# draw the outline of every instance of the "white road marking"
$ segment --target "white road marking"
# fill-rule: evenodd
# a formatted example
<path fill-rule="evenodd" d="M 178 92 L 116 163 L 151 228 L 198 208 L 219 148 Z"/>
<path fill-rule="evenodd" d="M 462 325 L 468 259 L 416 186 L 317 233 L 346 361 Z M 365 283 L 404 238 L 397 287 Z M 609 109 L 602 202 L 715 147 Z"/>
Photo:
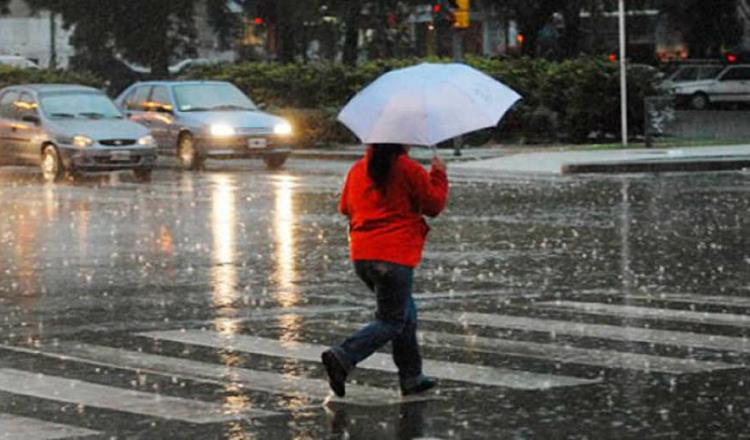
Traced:
<path fill-rule="evenodd" d="M 608 316 L 614 316 L 622 318 L 638 318 L 659 319 L 699 324 L 711 324 L 744 327 L 750 327 L 750 315 L 745 315 L 726 313 L 717 313 L 667 309 L 625 305 L 607 304 L 588 302 L 564 301 L 548 301 L 535 304 L 538 306 L 581 311 L 588 314 Z"/>
<path fill-rule="evenodd" d="M 230 411 L 218 404 L 166 396 L 107 386 L 71 379 L 11 369 L 0 369 L 0 391 L 51 400 L 168 419 L 173 419 L 193 423 L 212 423 L 240 419 L 278 415 L 278 413 L 252 409 L 243 410 L 237 413 Z"/>
<path fill-rule="evenodd" d="M 716 370 L 741 369 L 741 366 L 719 362 L 669 357 L 595 349 L 573 347 L 554 344 L 483 337 L 474 335 L 463 335 L 440 332 L 418 331 L 420 344 L 432 346 L 472 351 L 495 353 L 527 358 L 547 360 L 554 362 L 571 363 L 600 367 L 672 374 L 676 375 L 706 372 Z M 355 329 L 362 326 L 346 324 L 340 327 Z"/>
<path fill-rule="evenodd" d="M 638 328 L 599 324 L 591 324 L 557 320 L 468 312 L 451 315 L 443 313 L 432 313 L 428 312 L 420 314 L 420 320 L 483 326 L 504 329 L 545 332 L 553 334 L 596 338 L 630 342 L 641 342 L 709 349 L 742 353 L 750 353 L 750 340 L 743 338 L 675 331 Z"/>
<path fill-rule="evenodd" d="M 99 432 L 87 429 L 56 423 L 31 418 L 23 417 L 7 414 L 0 414 L 0 440 L 47 440 L 64 439 L 72 437 L 80 438 L 86 436 L 91 436 L 100 434 Z"/>
<path fill-rule="evenodd" d="M 522 371 L 424 359 L 423 366 L 425 373 L 443 379 L 485 385 L 501 386 L 518 389 L 535 390 L 566 386 L 574 386 L 599 383 L 601 379 L 588 379 L 557 375 L 544 374 Z M 141 333 L 139 335 L 159 340 L 165 340 L 187 344 L 226 349 L 269 356 L 294 358 L 309 361 L 320 361 L 320 355 L 327 347 L 320 345 L 297 342 L 287 342 L 247 335 L 225 335 L 211 331 L 183 331 L 177 330 Z M 398 372 L 389 354 L 375 353 L 357 366 L 359 368 L 390 372 Z"/>
<path fill-rule="evenodd" d="M 347 394 L 345 398 L 338 398 L 332 395 L 327 380 L 307 378 L 195 361 L 110 347 L 80 343 L 66 343 L 58 346 L 39 350 L 1 345 L 2 349 L 49 357 L 57 359 L 85 363 L 102 366 L 169 376 L 209 383 L 223 385 L 235 383 L 241 384 L 243 388 L 277 394 L 283 394 L 321 401 L 326 400 L 339 401 L 350 405 L 371 406 L 378 406 L 416 401 L 435 400 L 435 396 L 429 394 L 416 396 L 401 397 L 395 389 L 391 390 L 354 384 L 347 384 Z"/>

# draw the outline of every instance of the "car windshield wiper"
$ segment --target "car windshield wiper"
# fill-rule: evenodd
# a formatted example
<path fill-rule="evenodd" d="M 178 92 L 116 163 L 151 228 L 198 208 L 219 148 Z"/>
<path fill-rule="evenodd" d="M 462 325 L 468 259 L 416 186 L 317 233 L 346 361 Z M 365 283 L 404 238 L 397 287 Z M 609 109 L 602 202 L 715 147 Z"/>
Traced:
<path fill-rule="evenodd" d="M 80 112 L 79 115 L 87 117 L 94 119 L 100 119 L 105 117 L 105 115 L 101 113 L 95 112 Z"/>
<path fill-rule="evenodd" d="M 211 110 L 238 110 L 251 111 L 255 110 L 255 108 L 238 105 L 230 104 L 226 104 L 224 105 L 220 105 L 212 107 Z"/>
<path fill-rule="evenodd" d="M 56 117 L 63 118 L 75 118 L 75 115 L 70 113 L 65 113 L 59 112 L 61 113 L 51 113 L 50 116 L 53 117 L 58 118 Z"/>

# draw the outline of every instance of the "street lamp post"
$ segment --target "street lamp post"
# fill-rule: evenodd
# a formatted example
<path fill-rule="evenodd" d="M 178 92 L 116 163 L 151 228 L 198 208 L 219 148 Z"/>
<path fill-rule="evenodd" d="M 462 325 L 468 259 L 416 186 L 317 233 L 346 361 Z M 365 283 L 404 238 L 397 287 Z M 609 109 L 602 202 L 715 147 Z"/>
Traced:
<path fill-rule="evenodd" d="M 453 61 L 458 63 L 463 62 L 463 30 L 452 26 L 451 32 L 452 42 L 452 49 Z M 462 156 L 461 148 L 463 143 L 463 136 L 458 136 L 453 139 L 454 151 L 454 156 Z"/>
<path fill-rule="evenodd" d="M 627 93 L 626 48 L 625 25 L 625 0 L 619 0 L 619 40 L 620 68 L 621 110 L 621 122 L 622 146 L 625 147 L 628 145 L 627 120 Z"/>

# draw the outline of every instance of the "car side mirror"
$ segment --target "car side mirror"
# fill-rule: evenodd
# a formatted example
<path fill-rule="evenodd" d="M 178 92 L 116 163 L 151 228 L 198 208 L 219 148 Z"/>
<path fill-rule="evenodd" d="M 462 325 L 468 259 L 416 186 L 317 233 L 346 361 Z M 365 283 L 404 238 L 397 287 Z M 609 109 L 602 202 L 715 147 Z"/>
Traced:
<path fill-rule="evenodd" d="M 173 114 L 173 106 L 171 105 L 166 104 L 162 104 L 155 107 L 156 112 L 162 113 Z"/>
<path fill-rule="evenodd" d="M 268 107 L 267 104 L 263 103 L 256 103 L 256 107 L 261 110 L 264 110 L 264 112 L 267 108 Z"/>
<path fill-rule="evenodd" d="M 36 115 L 23 115 L 21 118 L 22 121 L 35 124 L 35 125 L 39 125 L 41 121 L 39 117 Z"/>

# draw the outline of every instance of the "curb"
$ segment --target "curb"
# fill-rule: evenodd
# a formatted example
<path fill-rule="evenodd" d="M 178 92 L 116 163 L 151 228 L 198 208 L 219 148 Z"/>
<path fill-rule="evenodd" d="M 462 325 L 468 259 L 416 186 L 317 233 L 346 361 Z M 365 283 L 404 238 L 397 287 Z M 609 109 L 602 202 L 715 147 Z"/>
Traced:
<path fill-rule="evenodd" d="M 630 173 L 653 172 L 689 172 L 742 170 L 750 167 L 750 158 L 701 158 L 690 160 L 650 161 L 637 161 L 597 163 L 581 163 L 563 164 L 561 168 L 561 174 L 604 173 Z"/>

